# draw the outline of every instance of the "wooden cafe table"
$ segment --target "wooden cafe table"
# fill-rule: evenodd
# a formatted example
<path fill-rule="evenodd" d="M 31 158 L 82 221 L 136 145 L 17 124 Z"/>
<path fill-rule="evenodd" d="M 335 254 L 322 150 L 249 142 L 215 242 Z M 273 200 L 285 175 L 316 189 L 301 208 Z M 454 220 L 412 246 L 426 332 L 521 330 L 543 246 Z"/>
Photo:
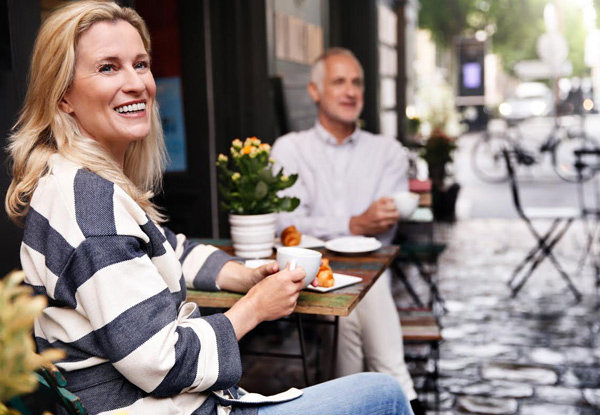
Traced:
<path fill-rule="evenodd" d="M 383 247 L 373 252 L 357 255 L 347 255 L 337 254 L 322 248 L 316 250 L 322 252 L 324 258 L 328 258 L 334 273 L 346 274 L 362 278 L 362 282 L 325 293 L 304 289 L 300 294 L 294 312 L 298 325 L 301 355 L 296 355 L 277 353 L 247 353 L 251 354 L 263 354 L 276 357 L 294 357 L 302 359 L 305 384 L 309 385 L 302 316 L 310 315 L 333 316 L 333 322 L 321 322 L 321 324 L 333 324 L 333 341 L 330 366 L 330 376 L 333 378 L 336 356 L 339 322 L 339 317 L 349 315 L 379 277 L 385 269 L 389 267 L 394 258 L 398 255 L 399 247 L 393 245 Z M 244 295 L 226 291 L 210 292 L 187 289 L 187 301 L 196 303 L 199 307 L 214 308 L 229 308 Z M 233 250 L 230 240 L 221 240 L 195 240 L 202 243 L 216 246 L 233 255 Z"/>

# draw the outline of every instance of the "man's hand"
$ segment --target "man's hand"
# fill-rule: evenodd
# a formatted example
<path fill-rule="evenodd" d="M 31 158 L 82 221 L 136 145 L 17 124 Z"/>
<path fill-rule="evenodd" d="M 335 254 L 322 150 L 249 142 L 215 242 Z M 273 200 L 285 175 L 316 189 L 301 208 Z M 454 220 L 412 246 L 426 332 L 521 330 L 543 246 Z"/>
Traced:
<path fill-rule="evenodd" d="M 284 270 L 266 277 L 249 290 L 247 294 L 225 313 L 233 325 L 238 340 L 262 321 L 274 320 L 291 314 L 294 310 L 299 293 L 304 287 L 304 279 L 305 273 L 303 269 L 299 267 L 291 271 L 286 266 Z"/>
<path fill-rule="evenodd" d="M 386 197 L 382 197 L 371 204 L 361 215 L 353 216 L 350 220 L 350 233 L 357 235 L 376 235 L 386 231 L 396 224 L 400 217 L 392 198 Z"/>

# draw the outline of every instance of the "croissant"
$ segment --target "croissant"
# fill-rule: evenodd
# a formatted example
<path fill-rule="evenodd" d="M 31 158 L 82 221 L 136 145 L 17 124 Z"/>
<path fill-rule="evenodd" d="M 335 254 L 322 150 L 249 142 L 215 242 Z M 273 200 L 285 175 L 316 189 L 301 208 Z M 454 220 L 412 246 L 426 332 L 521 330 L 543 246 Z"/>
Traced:
<path fill-rule="evenodd" d="M 283 230 L 280 236 L 281 241 L 284 246 L 296 246 L 300 244 L 302 235 L 295 226 L 291 225 Z"/>
<path fill-rule="evenodd" d="M 316 278 L 318 286 L 326 288 L 332 287 L 335 282 L 333 272 L 329 264 L 329 259 L 322 259 L 320 267 Z"/>

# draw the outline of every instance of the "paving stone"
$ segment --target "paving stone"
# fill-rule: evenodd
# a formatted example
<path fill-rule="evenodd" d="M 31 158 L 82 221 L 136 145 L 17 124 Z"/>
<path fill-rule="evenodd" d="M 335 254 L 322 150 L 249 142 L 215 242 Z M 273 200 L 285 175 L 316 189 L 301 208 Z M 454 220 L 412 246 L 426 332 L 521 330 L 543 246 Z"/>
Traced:
<path fill-rule="evenodd" d="M 492 385 L 489 383 L 478 382 L 467 385 L 462 386 L 458 385 L 453 385 L 448 388 L 449 392 L 459 395 L 490 395 L 492 391 Z"/>
<path fill-rule="evenodd" d="M 592 365 L 596 362 L 596 358 L 594 355 L 593 350 L 589 348 L 579 347 L 571 347 L 564 351 L 568 362 L 575 365 Z"/>
<path fill-rule="evenodd" d="M 456 358 L 452 359 L 448 358 L 443 358 L 439 363 L 439 368 L 441 372 L 458 371 L 463 370 L 470 366 L 475 365 L 481 361 L 476 358 Z"/>
<path fill-rule="evenodd" d="M 483 397 L 469 396 L 462 396 L 457 399 L 457 407 L 461 410 L 467 413 L 472 414 L 506 415 L 515 414 L 518 408 L 518 404 L 516 400 L 512 399 L 500 399 Z"/>
<path fill-rule="evenodd" d="M 541 404 L 531 403 L 533 404 L 526 403 L 521 406 L 520 411 L 520 415 L 582 415 L 581 409 L 576 407 L 568 406 L 564 405 L 548 404 Z"/>
<path fill-rule="evenodd" d="M 583 391 L 583 395 L 586 402 L 590 405 L 596 408 L 600 408 L 600 389 L 584 389 Z"/>
<path fill-rule="evenodd" d="M 505 363 L 497 363 L 493 364 L 489 364 L 482 368 L 482 378 L 487 379 L 512 380 L 512 381 L 527 382 L 534 384 L 542 384 L 551 385 L 556 383 L 558 379 L 557 373 L 553 370 L 540 367 L 520 365 Z"/>
<path fill-rule="evenodd" d="M 464 386 L 473 384 L 477 382 L 467 378 L 454 377 L 456 376 L 449 377 L 445 377 L 443 374 L 439 381 L 439 385 L 442 390 L 448 390 L 455 386 Z"/>
<path fill-rule="evenodd" d="M 534 392 L 534 388 L 529 384 L 495 380 L 491 382 L 492 388 L 491 392 L 491 396 L 499 398 L 527 398 L 533 396 Z"/>
<path fill-rule="evenodd" d="M 481 331 L 481 324 L 470 323 L 472 324 L 462 324 L 452 327 L 445 326 L 442 330 L 442 335 L 445 340 L 448 341 L 455 339 L 463 339 L 468 338 L 476 334 Z"/>
<path fill-rule="evenodd" d="M 540 386 L 535 389 L 536 398 L 537 398 L 546 402 L 551 402 L 560 404 L 579 405 L 585 404 L 582 391 L 579 389 L 562 387 L 552 386 Z"/>
<path fill-rule="evenodd" d="M 531 350 L 528 354 L 529 358 L 534 362 L 542 364 L 551 365 L 558 365 L 563 364 L 566 360 L 564 354 L 559 351 L 551 349 L 545 348 L 536 348 Z"/>
<path fill-rule="evenodd" d="M 461 356 L 469 356 L 479 358 L 503 357 L 505 358 L 510 357 L 517 358 L 514 348 L 498 344 L 480 345 L 475 345 L 463 343 L 455 345 L 446 345 L 445 350 L 450 354 Z"/>
<path fill-rule="evenodd" d="M 595 388 L 600 386 L 600 367 L 571 367 L 567 372 L 564 377 L 563 383 L 564 383 L 568 386 L 572 386 L 584 388 Z"/>

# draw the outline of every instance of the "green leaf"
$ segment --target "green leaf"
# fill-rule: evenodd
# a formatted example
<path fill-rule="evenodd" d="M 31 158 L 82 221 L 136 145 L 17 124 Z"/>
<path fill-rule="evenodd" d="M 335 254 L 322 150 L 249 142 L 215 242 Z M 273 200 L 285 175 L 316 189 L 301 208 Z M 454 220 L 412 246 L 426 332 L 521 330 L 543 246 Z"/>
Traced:
<path fill-rule="evenodd" d="M 258 172 L 258 179 L 263 181 L 268 184 L 273 184 L 276 180 L 276 179 L 273 175 L 271 170 L 269 167 L 265 167 Z"/>
<path fill-rule="evenodd" d="M 256 185 L 254 195 L 256 200 L 259 200 L 263 198 L 267 195 L 268 191 L 268 185 L 263 181 L 259 181 Z"/>

